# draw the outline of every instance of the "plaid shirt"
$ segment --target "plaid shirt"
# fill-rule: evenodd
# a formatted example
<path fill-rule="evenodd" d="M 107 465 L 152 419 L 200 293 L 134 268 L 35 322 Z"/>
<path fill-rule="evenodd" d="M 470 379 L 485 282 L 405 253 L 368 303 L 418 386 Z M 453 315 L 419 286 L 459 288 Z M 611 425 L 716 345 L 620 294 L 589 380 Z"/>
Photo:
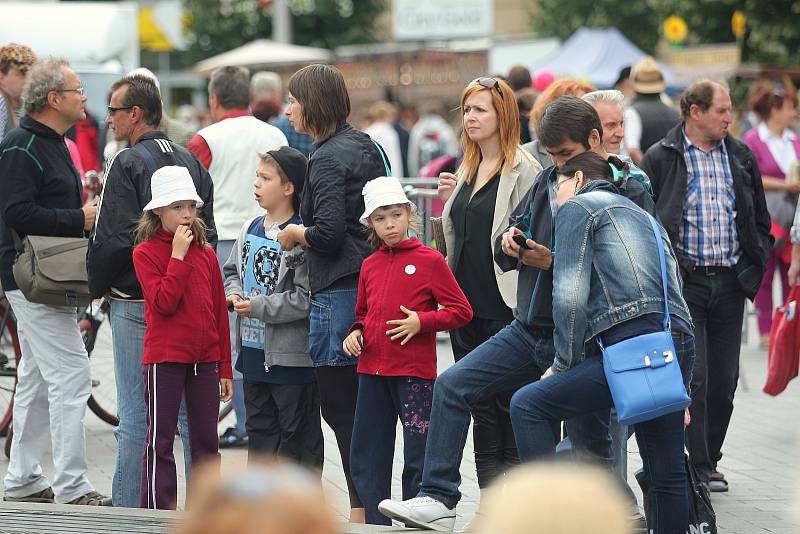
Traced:
<path fill-rule="evenodd" d="M 314 144 L 313 139 L 310 135 L 298 133 L 293 127 L 286 116 L 282 115 L 273 122 L 272 124 L 283 132 L 287 139 L 289 146 L 301 152 L 304 156 L 308 157 L 310 153 L 314 150 Z"/>
<path fill-rule="evenodd" d="M 728 155 L 724 142 L 720 141 L 706 153 L 694 145 L 683 132 L 685 160 L 687 167 L 687 190 L 684 204 L 679 243 L 675 246 L 681 254 L 695 262 L 697 266 L 734 266 L 741 254 L 736 226 L 736 202 L 733 179 Z"/>

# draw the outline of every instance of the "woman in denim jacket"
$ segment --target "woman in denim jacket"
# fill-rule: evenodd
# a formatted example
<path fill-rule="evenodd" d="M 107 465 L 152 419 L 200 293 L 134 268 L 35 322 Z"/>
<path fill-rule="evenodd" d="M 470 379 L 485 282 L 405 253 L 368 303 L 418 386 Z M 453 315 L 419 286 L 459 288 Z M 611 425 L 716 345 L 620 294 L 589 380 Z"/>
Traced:
<path fill-rule="evenodd" d="M 523 461 L 543 458 L 556 452 L 551 423 L 598 410 L 609 410 L 613 403 L 603 370 L 602 356 L 596 341 L 599 337 L 607 346 L 638 335 L 662 330 L 663 296 L 662 280 L 656 245 L 665 247 L 672 334 L 683 374 L 684 383 L 688 385 L 694 357 L 694 344 L 690 314 L 681 293 L 677 263 L 666 233 L 661 227 L 661 243 L 656 243 L 647 214 L 615 190 L 612 171 L 607 162 L 595 154 L 588 152 L 575 157 L 559 168 L 554 200 L 558 208 L 555 220 L 553 310 L 556 328 L 554 338 L 556 353 L 554 365 L 543 374 L 542 379 L 519 390 L 512 398 L 511 415 L 520 457 Z M 648 528 L 655 534 L 685 533 L 688 521 L 687 481 L 684 464 L 684 412 L 675 412 L 634 426 L 636 437 L 650 489 L 647 514 Z"/>

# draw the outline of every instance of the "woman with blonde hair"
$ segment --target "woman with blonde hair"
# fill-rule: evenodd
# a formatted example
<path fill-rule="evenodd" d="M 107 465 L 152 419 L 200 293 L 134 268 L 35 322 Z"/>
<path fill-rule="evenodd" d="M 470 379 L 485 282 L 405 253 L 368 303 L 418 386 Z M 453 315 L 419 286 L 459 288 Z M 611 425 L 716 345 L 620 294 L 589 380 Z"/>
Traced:
<path fill-rule="evenodd" d="M 632 524 L 628 517 L 629 505 L 609 473 L 597 467 L 561 462 L 530 464 L 515 470 L 502 480 L 502 484 L 493 485 L 489 490 L 482 508 L 483 513 L 476 521 L 476 533 L 484 534 L 632 534 Z"/>
<path fill-rule="evenodd" d="M 478 78 L 470 83 L 462 93 L 463 130 L 461 136 L 464 158 L 455 175 L 448 173 L 440 174 L 439 195 L 445 204 L 442 216 L 448 263 L 474 310 L 474 318 L 464 327 L 450 333 L 455 361 L 459 360 L 507 325 L 513 320 L 512 310 L 516 304 L 517 271 L 502 273 L 493 262 L 493 243 L 507 227 L 509 216 L 533 183 L 541 167 L 519 144 L 519 114 L 515 94 L 504 81 L 493 78 Z M 472 410 L 475 459 L 479 486 L 484 488 L 518 461 L 508 410 L 511 393 L 487 400 Z"/>
<path fill-rule="evenodd" d="M 588 93 L 597 90 L 590 83 L 570 78 L 562 78 L 549 85 L 538 97 L 530 113 L 530 121 L 534 128 L 538 127 L 539 121 L 546 107 L 552 102 L 558 98 L 564 96 L 575 96 L 579 98 Z M 538 132 L 534 131 L 535 139 L 529 143 L 524 144 L 523 148 L 533 155 L 534 158 L 545 168 L 554 164 L 552 158 L 538 139 Z"/>
<path fill-rule="evenodd" d="M 338 530 L 331 510 L 325 501 L 318 479 L 306 470 L 293 464 L 257 461 L 248 463 L 247 469 L 220 477 L 218 468 L 209 464 L 193 475 L 186 519 L 176 528 L 176 534 L 335 534 Z"/>

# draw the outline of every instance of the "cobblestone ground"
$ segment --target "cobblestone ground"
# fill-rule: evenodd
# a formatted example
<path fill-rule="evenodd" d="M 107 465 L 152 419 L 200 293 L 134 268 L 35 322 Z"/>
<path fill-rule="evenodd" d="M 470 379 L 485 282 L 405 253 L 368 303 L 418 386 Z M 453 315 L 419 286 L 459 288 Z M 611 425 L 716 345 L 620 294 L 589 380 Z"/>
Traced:
<path fill-rule="evenodd" d="M 782 395 L 772 398 L 761 392 L 766 374 L 766 352 L 757 348 L 753 334 L 742 350 L 742 376 L 736 398 L 736 407 L 719 469 L 725 473 L 730 483 L 730 492 L 712 494 L 720 534 L 752 534 L 766 532 L 785 534 L 800 532 L 800 522 L 793 522 L 792 509 L 800 509 L 797 493 L 800 481 L 798 432 L 800 428 L 800 380 L 794 381 Z M 116 445 L 111 428 L 87 411 L 87 436 L 90 478 L 100 492 L 110 493 L 116 453 Z M 346 489 L 332 432 L 325 427 L 326 447 L 324 477 L 327 494 L 339 514 L 345 519 L 348 509 Z M 110 351 L 110 337 L 107 323 L 101 331 L 93 358 L 93 378 L 100 381 L 94 392 L 113 412 L 113 374 Z M 478 505 L 479 498 L 470 437 L 461 467 L 463 499 L 458 507 L 457 529 L 470 520 Z M 228 449 L 223 452 L 223 469 L 243 465 L 247 455 L 243 449 Z M 439 363 L 440 371 L 453 364 L 449 343 L 439 343 Z M 629 480 L 633 481 L 633 472 L 641 466 L 633 438 L 629 443 Z M 394 495 L 400 496 L 401 445 L 398 441 L 395 458 Z M 180 440 L 176 440 L 175 447 L 178 465 L 182 466 Z M 181 503 L 185 494 L 182 473 L 179 484 Z M 3 457 L 0 461 L 0 471 L 4 471 L 8 462 Z M 45 471 L 50 474 L 52 470 L 49 459 L 45 464 Z"/>

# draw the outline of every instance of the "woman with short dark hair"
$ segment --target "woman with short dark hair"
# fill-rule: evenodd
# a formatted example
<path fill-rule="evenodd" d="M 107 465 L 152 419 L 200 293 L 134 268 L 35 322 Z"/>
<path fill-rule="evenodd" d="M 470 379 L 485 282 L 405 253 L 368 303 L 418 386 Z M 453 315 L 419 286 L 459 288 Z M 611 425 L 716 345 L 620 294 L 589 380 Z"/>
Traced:
<path fill-rule="evenodd" d="M 315 368 L 323 418 L 335 432 L 350 497 L 352 522 L 364 522 L 363 508 L 352 483 L 349 458 L 357 391 L 356 358 L 346 355 L 341 345 L 354 321 L 358 279 L 362 261 L 374 250 L 366 239 L 365 227 L 358 220 L 364 209 L 362 190 L 367 181 L 390 173 L 384 152 L 368 135 L 354 128 L 346 122 L 351 109 L 349 96 L 342 73 L 334 67 L 318 64 L 304 67 L 289 79 L 286 115 L 297 132 L 311 134 L 317 147 L 309 159 L 306 182 L 301 197 L 300 213 L 303 225 L 290 224 L 277 236 L 283 248 L 288 249 L 298 243 L 306 248 L 311 290 L 310 328 L 309 332 L 310 354 Z"/>

